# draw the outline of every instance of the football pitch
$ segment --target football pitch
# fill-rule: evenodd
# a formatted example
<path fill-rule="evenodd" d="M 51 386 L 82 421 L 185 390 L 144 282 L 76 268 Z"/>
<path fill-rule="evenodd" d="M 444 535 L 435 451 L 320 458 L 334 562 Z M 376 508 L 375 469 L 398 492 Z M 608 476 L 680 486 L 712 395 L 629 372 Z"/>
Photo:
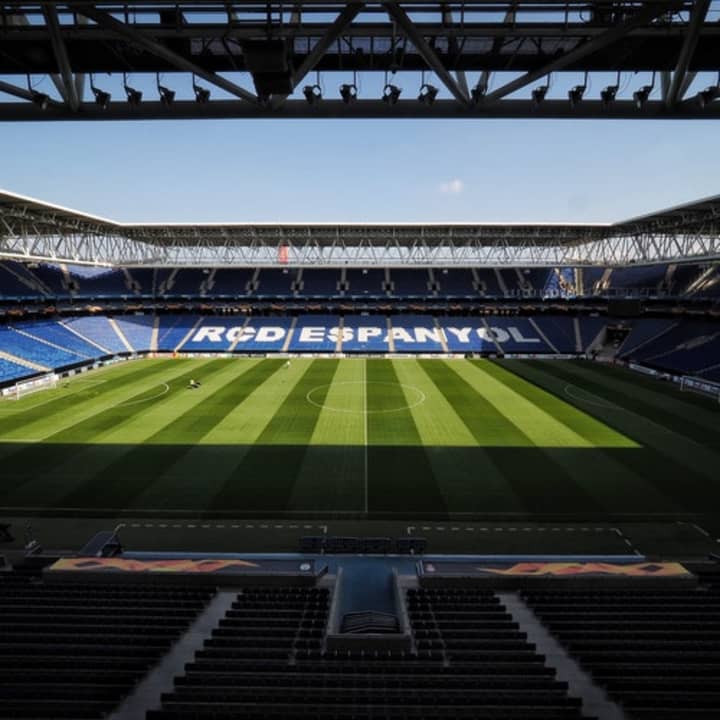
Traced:
<path fill-rule="evenodd" d="M 605 518 L 614 516 L 653 517 L 716 512 L 720 492 L 720 405 L 631 372 L 581 361 L 393 359 L 293 359 L 288 367 L 284 359 L 144 359 L 83 375 L 58 388 L 0 404 L 0 511 L 15 514 L 44 512 L 118 515 L 147 512 L 159 516 L 181 513 L 211 517 L 292 516 L 379 518 L 507 517 Z M 199 389 L 188 389 L 191 378 L 202 383 Z"/>

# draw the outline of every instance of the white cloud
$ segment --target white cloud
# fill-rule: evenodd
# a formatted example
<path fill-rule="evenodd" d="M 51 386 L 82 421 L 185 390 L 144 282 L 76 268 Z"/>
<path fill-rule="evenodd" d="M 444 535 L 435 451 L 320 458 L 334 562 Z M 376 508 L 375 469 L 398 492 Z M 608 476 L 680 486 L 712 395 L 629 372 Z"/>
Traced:
<path fill-rule="evenodd" d="M 464 184 L 462 180 L 456 178 L 446 182 L 441 183 L 439 187 L 440 192 L 446 194 L 459 194 L 463 192 L 464 188 Z"/>

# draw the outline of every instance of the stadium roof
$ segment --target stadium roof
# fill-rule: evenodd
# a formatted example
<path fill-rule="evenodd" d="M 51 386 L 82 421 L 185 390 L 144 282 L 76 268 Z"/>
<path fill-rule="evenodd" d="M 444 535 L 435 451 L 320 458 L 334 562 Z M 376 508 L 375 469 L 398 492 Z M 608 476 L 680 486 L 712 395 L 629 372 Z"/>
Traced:
<path fill-rule="evenodd" d="M 272 265 L 282 263 L 302 265 L 420 264 L 616 264 L 711 258 L 720 256 L 720 195 L 616 223 L 191 223 L 121 223 L 0 190 L 0 256 L 101 264 L 144 264 L 161 263 L 202 265 L 213 264 Z"/>
<path fill-rule="evenodd" d="M 143 0 L 115 1 L 7 0 L 0 5 L 0 77 L 0 120 L 70 120 L 199 118 L 385 118 L 560 117 L 583 118 L 720 118 L 720 94 L 714 77 L 689 92 L 698 73 L 717 74 L 720 68 L 719 0 L 630 0 L 622 2 L 575 0 L 392 0 L 296 0 L 292 2 L 243 0 Z M 324 78 L 339 78 L 346 90 L 324 93 Z M 573 86 L 552 81 L 569 72 L 585 81 Z M 619 74 L 610 84 L 596 73 Z M 38 79 L 47 75 L 51 80 L 40 88 Z M 398 86 L 402 93 L 385 92 Z M 621 72 L 631 79 L 621 83 Z"/>

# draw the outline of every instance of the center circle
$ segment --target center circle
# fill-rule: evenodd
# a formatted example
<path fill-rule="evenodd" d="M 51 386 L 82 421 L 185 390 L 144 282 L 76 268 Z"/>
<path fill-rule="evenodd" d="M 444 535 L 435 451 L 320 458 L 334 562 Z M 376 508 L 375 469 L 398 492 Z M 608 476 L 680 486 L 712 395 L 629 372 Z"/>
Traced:
<path fill-rule="evenodd" d="M 414 386 L 400 383 L 377 381 L 342 381 L 318 386 L 309 391 L 306 396 L 308 402 L 318 408 L 338 412 L 360 414 L 374 414 L 398 412 L 411 409 L 425 402 L 426 398 L 425 394 Z M 339 407 L 316 401 L 313 396 L 331 387 L 344 386 L 361 386 L 362 390 L 371 385 L 397 388 L 403 388 L 404 392 L 403 402 L 396 407 L 392 407 L 375 410 L 367 409 L 366 404 L 362 409 L 345 407 Z M 351 402 L 356 401 L 359 395 L 353 394 L 350 398 Z"/>

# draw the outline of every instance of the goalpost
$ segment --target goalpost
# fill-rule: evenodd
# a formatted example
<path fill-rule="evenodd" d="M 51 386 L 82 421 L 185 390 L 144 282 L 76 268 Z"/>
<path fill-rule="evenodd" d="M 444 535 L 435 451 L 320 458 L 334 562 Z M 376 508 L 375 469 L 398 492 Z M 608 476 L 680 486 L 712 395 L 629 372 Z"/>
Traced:
<path fill-rule="evenodd" d="M 27 395 L 42 390 L 57 387 L 59 377 L 54 373 L 47 374 L 27 381 L 19 382 L 9 388 L 3 389 L 3 394 L 7 399 L 14 400 L 18 400 Z"/>
<path fill-rule="evenodd" d="M 706 395 L 715 399 L 720 403 L 720 383 L 716 383 L 711 381 L 705 380 L 690 376 L 682 376 L 680 379 L 680 390 L 695 392 Z"/>

